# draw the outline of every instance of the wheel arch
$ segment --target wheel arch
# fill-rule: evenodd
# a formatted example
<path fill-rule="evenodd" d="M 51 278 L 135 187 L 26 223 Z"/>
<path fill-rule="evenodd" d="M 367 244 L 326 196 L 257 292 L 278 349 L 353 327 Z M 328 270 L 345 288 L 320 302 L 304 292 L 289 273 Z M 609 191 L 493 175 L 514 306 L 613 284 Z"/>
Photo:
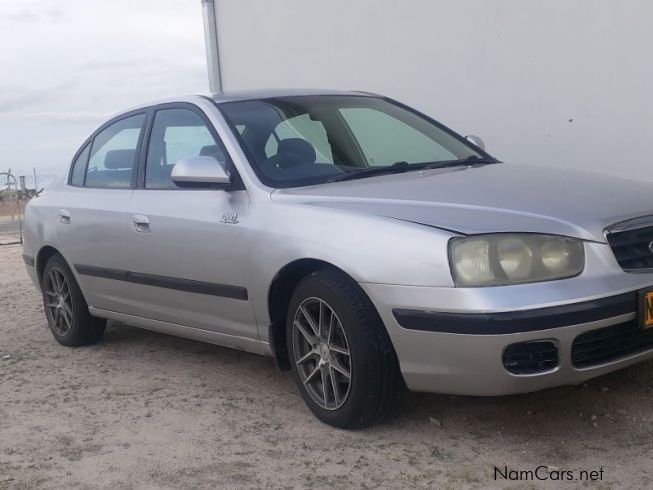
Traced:
<path fill-rule="evenodd" d="M 38 252 L 36 256 L 35 265 L 39 286 L 43 285 L 42 284 L 45 267 L 48 261 L 53 255 L 58 254 L 62 256 L 61 252 L 54 247 L 50 245 L 44 245 Z"/>
<path fill-rule="evenodd" d="M 53 255 L 57 254 L 61 256 L 68 266 L 80 289 L 82 296 L 86 302 L 86 295 L 76 275 L 76 273 L 72 265 L 61 251 L 52 245 L 44 245 L 38 252 L 35 259 L 35 268 L 37 276 L 39 289 L 42 289 L 43 275 L 47 262 Z"/>
<path fill-rule="evenodd" d="M 335 269 L 348 276 L 352 281 L 357 282 L 350 274 L 330 262 L 312 258 L 303 258 L 292 261 L 280 269 L 274 277 L 269 287 L 267 300 L 270 323 L 268 327 L 268 338 L 273 355 L 280 370 L 286 372 L 291 369 L 286 340 L 286 322 L 287 312 L 292 295 L 300 281 L 312 273 L 325 269 Z"/>

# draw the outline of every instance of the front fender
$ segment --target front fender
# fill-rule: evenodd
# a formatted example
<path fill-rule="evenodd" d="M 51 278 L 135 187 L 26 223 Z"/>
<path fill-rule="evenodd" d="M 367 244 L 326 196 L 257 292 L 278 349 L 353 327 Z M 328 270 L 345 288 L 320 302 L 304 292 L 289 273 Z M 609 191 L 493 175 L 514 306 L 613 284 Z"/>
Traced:
<path fill-rule="evenodd" d="M 250 226 L 255 228 L 252 234 L 256 239 L 253 245 L 251 266 L 257 279 L 252 286 L 252 299 L 257 318 L 264 324 L 269 321 L 267 299 L 270 286 L 275 277 L 284 266 L 299 259 L 312 259 L 331 264 L 345 272 L 359 283 L 391 284 L 432 287 L 454 287 L 448 262 L 448 243 L 450 238 L 457 235 L 448 231 L 390 218 L 306 205 L 273 203 L 264 215 L 254 216 Z"/>

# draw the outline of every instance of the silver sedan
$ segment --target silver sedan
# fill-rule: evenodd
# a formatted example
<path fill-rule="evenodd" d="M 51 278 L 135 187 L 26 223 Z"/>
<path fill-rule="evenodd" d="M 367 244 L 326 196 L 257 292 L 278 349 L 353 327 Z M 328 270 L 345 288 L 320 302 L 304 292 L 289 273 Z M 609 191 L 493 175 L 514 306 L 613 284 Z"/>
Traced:
<path fill-rule="evenodd" d="M 140 106 L 110 119 L 81 145 L 64 179 L 27 205 L 24 258 L 30 276 L 41 291 L 47 320 L 57 342 L 69 347 L 99 342 L 108 319 L 152 330 L 273 356 L 282 370 L 291 371 L 308 406 L 320 420 L 338 427 L 357 428 L 378 422 L 391 413 L 401 389 L 467 395 L 501 395 L 577 383 L 652 357 L 653 349 L 653 184 L 573 171 L 502 163 L 485 152 L 480 138 L 464 138 L 430 118 L 398 102 L 375 94 L 319 91 L 267 91 L 188 97 Z"/>

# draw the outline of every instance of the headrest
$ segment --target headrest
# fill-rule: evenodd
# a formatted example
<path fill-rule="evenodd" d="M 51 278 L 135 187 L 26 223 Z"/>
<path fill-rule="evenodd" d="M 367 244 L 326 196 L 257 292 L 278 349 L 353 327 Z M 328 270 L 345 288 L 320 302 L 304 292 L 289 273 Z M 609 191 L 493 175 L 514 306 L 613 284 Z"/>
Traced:
<path fill-rule="evenodd" d="M 119 149 L 117 150 L 111 150 L 106 153 L 104 160 L 104 167 L 107 169 L 128 169 L 132 168 L 135 158 L 135 150 L 131 149 Z"/>
<path fill-rule="evenodd" d="M 207 145 L 200 148 L 199 156 L 211 156 L 215 158 L 219 163 L 225 163 L 226 159 L 223 153 L 217 145 Z"/>
<path fill-rule="evenodd" d="M 289 138 L 281 140 L 278 144 L 277 156 L 278 160 L 278 165 L 283 168 L 290 167 L 301 164 L 311 164 L 316 162 L 316 152 L 314 147 L 307 141 L 301 138 Z"/>

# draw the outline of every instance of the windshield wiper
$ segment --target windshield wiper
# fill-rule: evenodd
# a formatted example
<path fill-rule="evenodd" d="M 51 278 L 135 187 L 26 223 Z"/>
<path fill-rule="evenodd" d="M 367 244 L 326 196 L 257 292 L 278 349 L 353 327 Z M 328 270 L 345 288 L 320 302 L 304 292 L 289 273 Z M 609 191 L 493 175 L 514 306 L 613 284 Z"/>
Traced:
<path fill-rule="evenodd" d="M 463 159 L 444 161 L 413 164 L 409 164 L 405 161 L 400 161 L 388 166 L 368 168 L 361 170 L 348 172 L 348 173 L 335 176 L 327 180 L 328 183 L 346 181 L 378 175 L 400 173 L 407 171 L 431 169 L 443 168 L 464 165 L 497 163 L 497 160 L 490 158 L 484 158 L 477 155 L 472 155 Z"/>
<path fill-rule="evenodd" d="M 421 169 L 435 169 L 442 168 L 465 165 L 497 163 L 498 161 L 492 158 L 487 158 L 481 157 L 477 155 L 471 155 L 466 158 L 446 161 L 434 162 L 426 164 L 420 164 Z"/>
<path fill-rule="evenodd" d="M 337 182 L 362 178 L 375 175 L 399 173 L 410 170 L 412 166 L 405 161 L 399 161 L 391 165 L 378 167 L 368 168 L 362 170 L 354 171 L 332 177 L 327 181 L 328 183 Z"/>

